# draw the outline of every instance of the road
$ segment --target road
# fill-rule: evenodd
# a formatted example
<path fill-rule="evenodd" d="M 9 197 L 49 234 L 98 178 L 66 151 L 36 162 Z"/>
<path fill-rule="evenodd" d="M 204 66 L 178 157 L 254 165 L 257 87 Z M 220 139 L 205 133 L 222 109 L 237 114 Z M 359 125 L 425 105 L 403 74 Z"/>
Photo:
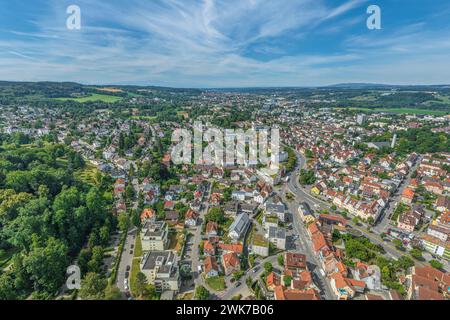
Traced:
<path fill-rule="evenodd" d="M 320 210 L 326 210 L 332 212 L 330 204 L 322 200 L 312 196 L 308 191 L 299 185 L 298 178 L 296 174 L 296 169 L 290 174 L 290 179 L 287 185 L 290 192 L 303 201 L 308 203 L 311 207 Z M 406 254 L 406 252 L 398 249 L 392 244 L 383 240 L 380 236 L 374 233 L 371 233 L 357 225 L 351 220 L 347 220 L 347 224 L 353 228 L 361 232 L 364 236 L 368 238 L 374 243 L 382 246 L 388 255 L 393 258 L 397 259 Z M 304 166 L 305 162 L 304 157 L 294 150 L 296 152 L 300 169 Z M 415 262 L 420 266 L 424 266 L 423 262 L 417 261 Z"/>
<path fill-rule="evenodd" d="M 306 229 L 302 221 L 300 221 L 298 214 L 298 207 L 300 203 L 305 201 L 305 197 L 300 193 L 291 191 L 298 189 L 297 184 L 298 183 L 296 173 L 304 167 L 304 160 L 297 152 L 297 164 L 295 169 L 291 172 L 289 182 L 281 187 L 276 189 L 287 205 L 289 211 L 292 215 L 293 226 L 296 232 L 299 237 L 296 243 L 301 250 L 300 251 L 305 254 L 309 263 L 308 267 L 312 274 L 315 282 L 320 290 L 321 297 L 327 300 L 333 300 L 336 298 L 327 278 L 321 274 L 321 264 L 312 250 L 312 243 L 309 237 Z M 295 199 L 291 201 L 288 201 L 285 196 L 287 190 L 294 194 Z"/>
<path fill-rule="evenodd" d="M 123 249 L 121 259 L 119 265 L 117 276 L 117 286 L 121 292 L 125 293 L 127 290 L 124 285 L 125 278 L 127 266 L 131 267 L 129 271 L 131 274 L 131 268 L 134 255 L 130 251 L 135 249 L 130 247 L 135 244 L 135 236 L 137 236 L 137 229 L 133 228 L 132 230 L 128 231 L 127 235 Z"/>
<path fill-rule="evenodd" d="M 270 256 L 260 261 L 257 266 L 247 270 L 245 275 L 238 281 L 232 284 L 232 287 L 230 288 L 224 293 L 218 296 L 223 300 L 231 300 L 231 298 L 240 294 L 244 297 L 251 295 L 251 293 L 247 286 L 245 282 L 247 277 L 251 277 L 254 281 L 255 280 L 259 279 L 261 275 L 265 272 L 264 267 L 263 268 L 264 263 L 269 262 L 275 267 L 277 264 L 277 255 L 273 255 L 275 256 Z M 242 284 L 238 287 L 236 287 L 237 282 L 240 282 Z"/>
<path fill-rule="evenodd" d="M 128 276 L 128 288 L 129 289 L 125 288 L 124 281 L 126 277 L 127 268 L 130 268 L 129 272 L 131 275 L 131 269 L 134 256 L 134 251 L 135 237 L 139 236 L 137 228 L 133 227 L 132 229 L 128 230 L 125 242 L 123 248 L 121 259 L 119 264 L 116 283 L 119 289 L 123 294 L 129 290 L 130 280 Z M 139 185 L 138 180 L 135 178 L 131 180 L 131 182 L 135 191 L 136 199 L 132 202 L 132 206 L 133 210 L 136 210 L 138 206 L 138 202 L 137 197 L 139 193 Z"/>
<path fill-rule="evenodd" d="M 199 216 L 199 222 L 195 228 L 193 241 L 191 247 L 187 249 L 185 254 L 190 254 L 190 259 L 192 263 L 192 271 L 194 279 L 194 283 L 197 285 L 204 285 L 203 279 L 201 276 L 201 272 L 199 272 L 198 267 L 201 266 L 200 260 L 199 249 L 200 244 L 202 239 L 202 224 L 209 209 L 209 203 L 208 199 L 211 193 L 212 183 L 209 183 L 208 190 L 203 196 L 203 207 L 201 211 L 200 209 Z"/>
<path fill-rule="evenodd" d="M 389 226 L 390 218 L 397 204 L 400 200 L 402 194 L 405 188 L 409 185 L 412 178 L 412 175 L 419 165 L 421 161 L 421 157 L 420 155 L 415 164 L 409 172 L 406 178 L 402 182 L 399 187 L 396 191 L 393 197 L 390 198 L 387 207 L 382 214 L 382 216 L 377 220 L 379 220 L 377 224 L 373 229 L 378 234 L 385 232 L 387 227 Z"/>

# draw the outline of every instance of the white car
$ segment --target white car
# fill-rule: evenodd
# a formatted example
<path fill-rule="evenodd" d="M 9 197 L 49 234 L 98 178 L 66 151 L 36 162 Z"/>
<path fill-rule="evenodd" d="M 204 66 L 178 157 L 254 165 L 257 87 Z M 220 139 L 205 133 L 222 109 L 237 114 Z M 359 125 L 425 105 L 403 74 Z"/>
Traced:
<path fill-rule="evenodd" d="M 129 289 L 128 284 L 128 279 L 125 279 L 124 282 L 124 289 L 127 290 Z"/>

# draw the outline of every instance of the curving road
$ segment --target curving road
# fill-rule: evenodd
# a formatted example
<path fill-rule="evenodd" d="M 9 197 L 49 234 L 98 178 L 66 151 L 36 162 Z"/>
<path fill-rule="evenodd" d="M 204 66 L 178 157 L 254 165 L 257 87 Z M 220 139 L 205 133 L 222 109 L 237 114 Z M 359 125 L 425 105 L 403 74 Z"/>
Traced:
<path fill-rule="evenodd" d="M 302 201 L 306 202 L 313 208 L 320 210 L 324 209 L 329 211 L 333 211 L 330 204 L 322 200 L 312 196 L 306 189 L 299 185 L 298 179 L 296 175 L 297 169 L 290 173 L 290 179 L 287 186 L 290 192 L 292 193 L 298 198 L 302 199 Z M 348 225 L 357 230 L 361 232 L 364 236 L 368 238 L 374 243 L 382 246 L 387 254 L 396 259 L 397 259 L 406 254 L 406 252 L 398 249 L 393 245 L 389 242 L 385 242 L 378 234 L 371 233 L 355 224 L 352 220 L 347 220 Z M 305 164 L 305 160 L 303 156 L 295 150 L 293 149 L 297 156 L 299 169 L 303 168 Z M 420 266 L 425 266 L 422 262 L 418 261 L 414 261 Z"/>

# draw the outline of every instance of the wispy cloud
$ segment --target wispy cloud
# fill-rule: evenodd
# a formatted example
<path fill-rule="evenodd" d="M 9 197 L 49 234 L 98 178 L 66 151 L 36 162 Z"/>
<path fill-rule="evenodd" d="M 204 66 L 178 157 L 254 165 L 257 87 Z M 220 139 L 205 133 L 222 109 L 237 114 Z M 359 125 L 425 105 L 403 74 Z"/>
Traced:
<path fill-rule="evenodd" d="M 418 46 L 418 38 L 432 34 L 423 31 L 423 25 L 412 26 L 382 35 L 359 30 L 353 35 L 347 31 L 359 25 L 364 26 L 366 0 L 347 0 L 338 5 L 328 0 L 197 0 L 111 1 L 78 0 L 77 4 L 82 8 L 82 30 L 72 31 L 65 29 L 65 1 L 46 1 L 48 10 L 37 10 L 30 27 L 25 28 L 19 24 L 13 29 L 0 31 L 0 78 L 16 80 L 68 80 L 95 83 L 142 83 L 181 86 L 314 85 L 340 82 L 343 77 L 363 78 L 377 75 L 363 70 L 368 67 L 367 59 L 374 59 L 375 52 L 381 56 L 401 54 L 403 50 L 409 51 Z M 421 49 L 422 54 L 439 53 L 432 46 L 433 41 L 442 40 L 439 45 L 446 49 L 448 44 L 441 32 L 436 32 L 430 40 L 425 42 Z M 384 62 L 387 66 L 396 57 Z M 442 68 L 448 70 L 448 61 Z M 363 74 L 353 74 L 349 72 L 362 72 Z"/>

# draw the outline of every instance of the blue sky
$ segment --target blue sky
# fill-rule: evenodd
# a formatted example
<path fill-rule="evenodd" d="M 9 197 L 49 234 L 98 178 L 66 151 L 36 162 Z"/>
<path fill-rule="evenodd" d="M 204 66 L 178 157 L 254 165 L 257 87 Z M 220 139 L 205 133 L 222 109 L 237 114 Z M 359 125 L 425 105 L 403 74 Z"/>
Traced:
<path fill-rule="evenodd" d="M 0 79 L 23 81 L 73 81 L 91 84 L 141 84 L 182 87 L 314 86 L 348 82 L 361 82 L 403 84 L 450 84 L 450 2 L 446 0 L 250 0 L 177 0 L 24 0 L 18 1 L 0 0 Z M 81 7 L 82 23 L 81 30 L 67 30 L 66 25 L 66 9 L 71 3 Z M 366 26 L 367 7 L 373 4 L 380 6 L 382 14 L 382 30 L 368 30 Z"/>

